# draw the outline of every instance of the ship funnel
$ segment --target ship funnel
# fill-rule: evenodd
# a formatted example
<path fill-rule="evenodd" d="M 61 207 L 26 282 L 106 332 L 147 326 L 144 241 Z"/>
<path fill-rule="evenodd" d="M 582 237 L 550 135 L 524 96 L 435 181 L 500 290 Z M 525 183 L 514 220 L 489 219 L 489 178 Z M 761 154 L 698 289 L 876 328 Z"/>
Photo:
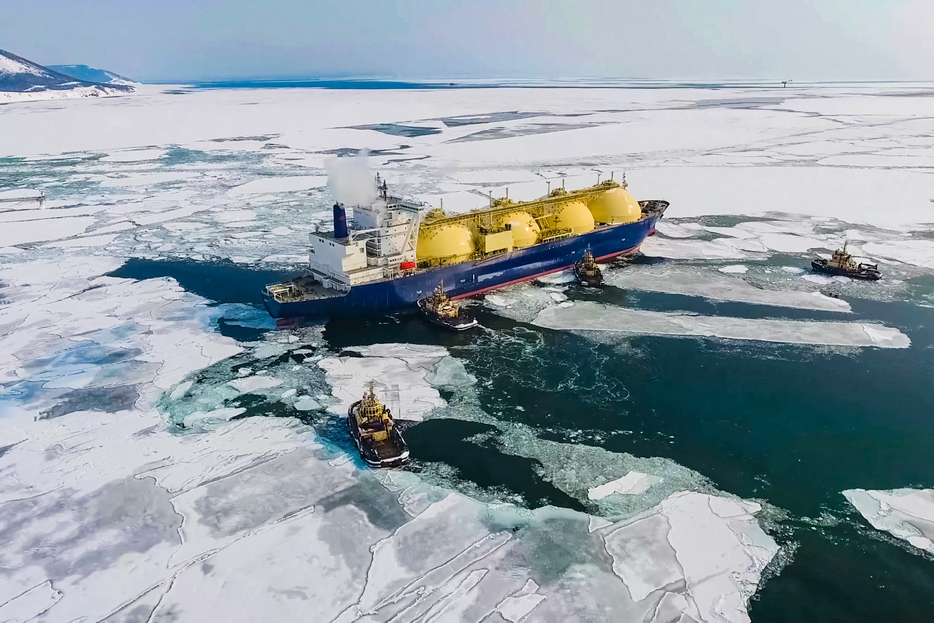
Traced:
<path fill-rule="evenodd" d="M 340 239 L 348 237 L 348 232 L 346 216 L 346 211 L 343 205 L 339 203 L 335 203 L 333 207 L 333 227 L 335 239 Z"/>

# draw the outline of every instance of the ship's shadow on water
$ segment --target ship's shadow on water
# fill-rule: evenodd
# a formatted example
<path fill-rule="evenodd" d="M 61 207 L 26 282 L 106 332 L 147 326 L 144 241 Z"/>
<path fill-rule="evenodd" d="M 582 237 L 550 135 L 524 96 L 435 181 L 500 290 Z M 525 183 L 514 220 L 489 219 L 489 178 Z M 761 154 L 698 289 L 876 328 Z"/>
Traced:
<path fill-rule="evenodd" d="M 263 307 L 261 293 L 267 284 L 283 281 L 295 276 L 296 270 L 277 270 L 250 268 L 228 261 L 156 260 L 137 258 L 130 258 L 119 268 L 108 275 L 112 277 L 141 280 L 154 278 L 167 277 L 175 279 L 185 290 L 217 303 L 237 303 Z"/>

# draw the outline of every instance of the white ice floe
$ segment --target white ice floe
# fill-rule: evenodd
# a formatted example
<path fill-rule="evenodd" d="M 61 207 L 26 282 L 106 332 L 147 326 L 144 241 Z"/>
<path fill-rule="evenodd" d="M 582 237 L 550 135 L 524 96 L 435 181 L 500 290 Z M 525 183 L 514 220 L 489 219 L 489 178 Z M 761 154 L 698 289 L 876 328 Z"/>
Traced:
<path fill-rule="evenodd" d="M 472 192 L 460 191 L 461 192 L 434 194 L 420 194 L 416 195 L 417 199 L 431 206 L 436 207 L 443 208 L 446 214 L 459 214 L 468 212 L 472 210 L 487 207 L 489 202 L 488 198 Z"/>
<path fill-rule="evenodd" d="M 236 407 L 232 408 L 220 408 L 205 412 L 194 412 L 188 415 L 182 420 L 185 427 L 190 428 L 195 425 L 216 424 L 217 422 L 228 421 L 246 412 L 245 408 Z"/>
<path fill-rule="evenodd" d="M 697 237 L 703 233 L 704 227 L 695 223 L 678 223 L 668 220 L 661 220 L 656 223 L 656 230 L 661 234 L 670 238 L 686 238 Z"/>
<path fill-rule="evenodd" d="M 103 187 L 122 187 L 145 186 L 178 181 L 187 179 L 198 176 L 194 173 L 170 172 L 164 173 L 147 173 L 115 178 L 106 178 L 99 184 Z"/>
<path fill-rule="evenodd" d="M 847 312 L 851 311 L 850 304 L 843 300 L 826 296 L 818 292 L 813 292 L 778 290 L 766 290 L 754 286 L 740 278 L 723 277 L 706 271 L 670 269 L 666 268 L 661 270 L 655 269 L 615 271 L 609 271 L 605 280 L 615 286 L 628 289 L 643 290 L 702 297 L 714 300 L 738 302 L 752 304 L 828 311 Z M 721 272 L 741 272 L 735 270 L 727 271 L 720 269 Z"/>
<path fill-rule="evenodd" d="M 507 307 L 515 303 L 515 301 L 498 295 L 491 294 L 487 294 L 484 300 L 494 305 L 502 307 Z"/>
<path fill-rule="evenodd" d="M 49 610 L 62 599 L 62 592 L 53 588 L 51 581 L 46 581 L 6 601 L 0 602 L 0 620 L 7 622 L 24 622 L 34 619 Z M 0 600 L 5 599 L 4 595 L 0 593 Z"/>
<path fill-rule="evenodd" d="M 490 184 L 530 182 L 541 182 L 542 178 L 527 170 L 517 169 L 490 169 L 486 170 L 458 171 L 450 173 L 450 177 L 461 183 L 486 185 Z"/>
<path fill-rule="evenodd" d="M 735 318 L 720 316 L 704 316 L 675 312 L 659 312 L 629 309 L 586 302 L 579 302 L 572 308 L 549 307 L 541 311 L 534 321 L 537 326 L 552 329 L 680 336 L 716 337 L 731 339 L 801 344 L 896 348 L 908 348 L 911 342 L 909 338 L 897 329 L 876 324 L 852 322 L 830 322 Z"/>
<path fill-rule="evenodd" d="M 880 258 L 893 260 L 924 268 L 934 268 L 934 241 L 923 239 L 903 240 L 880 242 L 868 242 L 862 246 L 863 253 Z"/>
<path fill-rule="evenodd" d="M 325 377 L 332 390 L 332 394 L 339 402 L 331 407 L 339 415 L 345 414 L 350 405 L 361 398 L 371 382 L 382 402 L 388 406 L 396 418 L 407 420 L 422 420 L 425 414 L 435 408 L 446 404 L 436 388 L 450 388 L 472 384 L 476 380 L 467 373 L 461 362 L 449 356 L 447 350 L 442 347 L 399 344 L 379 344 L 367 347 L 350 348 L 364 357 L 330 357 L 320 360 L 317 365 L 327 373 Z"/>
<path fill-rule="evenodd" d="M 930 186 L 925 174 L 905 169 L 889 170 L 871 167 L 783 166 L 720 166 L 714 162 L 707 164 L 702 161 L 692 167 L 653 167 L 629 172 L 630 189 L 640 189 L 640 195 L 663 197 L 672 203 L 666 215 L 670 217 L 694 217 L 704 215 L 729 215 L 764 216 L 770 213 L 789 213 L 833 217 L 849 223 L 863 223 L 886 228 L 920 224 L 931 221 Z M 723 189 L 729 189 L 728 197 L 724 195 Z"/>
<path fill-rule="evenodd" d="M 72 217 L 70 218 L 49 218 L 3 224 L 0 228 L 0 246 L 9 246 L 61 239 L 81 234 L 96 221 L 94 217 Z"/>
<path fill-rule="evenodd" d="M 720 241 L 680 240 L 671 240 L 656 236 L 645 239 L 640 248 L 641 254 L 651 257 L 660 257 L 670 259 L 746 259 L 747 254 Z"/>
<path fill-rule="evenodd" d="M 898 538 L 906 541 L 918 549 L 934 554 L 934 489 L 906 489 L 883 491 L 856 489 L 843 491 L 843 495 L 875 529 L 887 532 Z"/>
<path fill-rule="evenodd" d="M 649 487 L 662 481 L 660 477 L 651 476 L 637 471 L 631 471 L 623 477 L 592 488 L 588 490 L 588 498 L 591 500 L 598 500 L 612 494 L 622 494 L 635 495 L 645 493 Z"/>
<path fill-rule="evenodd" d="M 520 623 L 542 600 L 547 599 L 545 595 L 537 594 L 539 587 L 533 580 L 529 579 L 521 589 L 511 594 L 496 606 L 496 610 L 503 618 L 511 623 Z"/>
<path fill-rule="evenodd" d="M 12 189 L 0 191 L 0 201 L 5 202 L 9 202 L 15 204 L 21 202 L 26 202 L 30 200 L 38 200 L 42 195 L 42 191 L 31 189 Z M 5 205 L 2 209 L 6 209 Z"/>
<path fill-rule="evenodd" d="M 283 381 L 278 379 L 273 378 L 266 376 L 260 376 L 250 376 L 243 378 L 231 380 L 228 384 L 242 393 L 252 392 L 259 389 L 265 389 L 281 385 Z"/>
<path fill-rule="evenodd" d="M 162 149 L 145 149 L 141 150 L 132 150 L 117 152 L 104 157 L 100 158 L 100 162 L 133 162 L 152 161 L 157 160 L 166 156 L 167 152 Z"/>
<path fill-rule="evenodd" d="M 309 411 L 316 410 L 320 408 L 320 404 L 315 400 L 309 396 L 303 396 L 296 400 L 293 404 L 294 408 L 300 411 Z"/>
<path fill-rule="evenodd" d="M 234 197 L 253 194 L 285 192 L 293 192 L 324 187 L 327 183 L 327 176 L 282 176 L 254 180 L 228 190 L 229 195 Z"/>
<path fill-rule="evenodd" d="M 744 274 L 748 272 L 748 268 L 744 265 L 730 265 L 717 269 L 721 272 L 729 274 Z"/>
<path fill-rule="evenodd" d="M 848 277 L 840 275 L 830 276 L 832 275 L 804 274 L 800 276 L 803 280 L 822 285 L 827 285 L 835 283 L 850 283 L 852 280 Z"/>
<path fill-rule="evenodd" d="M 50 243 L 45 246 L 52 247 L 105 247 L 113 243 L 118 236 L 112 233 L 111 235 L 89 236 L 85 236 L 67 240 Z"/>
<path fill-rule="evenodd" d="M 547 284 L 554 285 L 565 284 L 574 282 L 578 279 L 571 270 L 564 270 L 545 275 L 537 278 L 536 281 Z"/>
<path fill-rule="evenodd" d="M 773 251 L 785 253 L 804 253 L 811 249 L 825 246 L 824 242 L 820 240 L 792 234 L 786 234 L 778 233 L 776 234 L 762 234 L 759 239 L 765 247 Z"/>
<path fill-rule="evenodd" d="M 764 569 L 778 551 L 776 543 L 760 529 L 753 516 L 761 509 L 757 504 L 695 493 L 684 492 L 672 495 L 658 506 L 634 518 L 600 530 L 605 533 L 607 550 L 613 558 L 613 570 L 622 578 L 633 600 L 640 602 L 652 595 L 661 595 L 662 599 L 655 620 L 678 620 L 683 614 L 699 621 L 729 621 L 746 620 L 746 603 L 754 591 Z M 684 580 L 688 590 L 668 593 L 667 587 Z M 647 545 L 652 553 L 647 557 L 641 549 Z"/>

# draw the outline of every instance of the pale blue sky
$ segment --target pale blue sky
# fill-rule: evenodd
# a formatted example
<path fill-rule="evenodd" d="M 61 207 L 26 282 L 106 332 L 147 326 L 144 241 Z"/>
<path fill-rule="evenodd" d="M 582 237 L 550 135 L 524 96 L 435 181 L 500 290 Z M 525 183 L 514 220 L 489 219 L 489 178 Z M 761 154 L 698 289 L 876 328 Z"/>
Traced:
<path fill-rule="evenodd" d="M 0 47 L 43 64 L 89 64 L 142 80 L 200 80 L 334 76 L 357 76 L 408 79 L 618 77 L 701 80 L 736 79 L 853 80 L 934 79 L 934 0 L 542 0 L 478 0 L 470 3 L 447 0 L 146 0 L 0 0 Z"/>

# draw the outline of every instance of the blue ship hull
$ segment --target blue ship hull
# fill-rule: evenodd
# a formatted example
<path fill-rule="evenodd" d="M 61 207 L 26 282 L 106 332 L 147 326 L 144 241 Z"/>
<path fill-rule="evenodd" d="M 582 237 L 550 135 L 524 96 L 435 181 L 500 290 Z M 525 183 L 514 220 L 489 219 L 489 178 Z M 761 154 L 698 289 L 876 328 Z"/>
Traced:
<path fill-rule="evenodd" d="M 413 275 L 356 286 L 344 295 L 293 302 L 279 302 L 264 292 L 264 303 L 271 316 L 277 318 L 328 315 L 332 313 L 355 314 L 399 310 L 412 307 L 418 300 L 427 296 L 442 282 L 447 295 L 452 298 L 462 298 L 572 267 L 588 248 L 598 261 L 635 252 L 646 237 L 652 233 L 660 214 L 632 223 L 607 226 L 589 233 L 514 251 L 491 258 L 420 271 Z"/>

